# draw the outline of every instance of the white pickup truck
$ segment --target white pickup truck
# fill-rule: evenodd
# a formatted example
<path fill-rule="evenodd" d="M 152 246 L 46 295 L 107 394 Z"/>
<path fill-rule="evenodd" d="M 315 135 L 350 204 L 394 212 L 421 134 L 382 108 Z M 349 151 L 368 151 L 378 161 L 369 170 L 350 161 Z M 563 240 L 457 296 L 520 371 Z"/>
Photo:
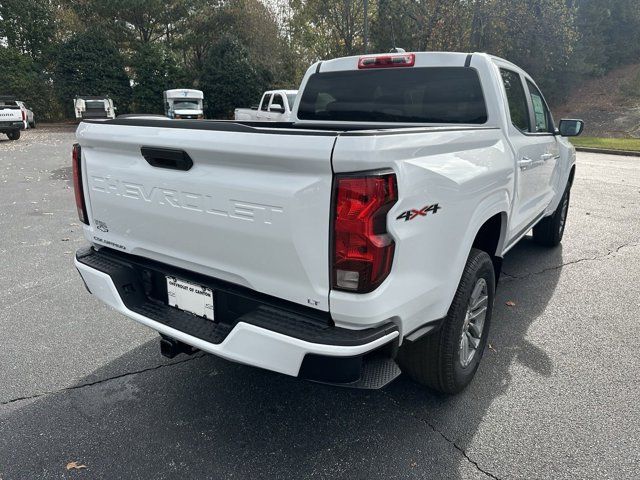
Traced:
<path fill-rule="evenodd" d="M 113 100 L 106 96 L 79 96 L 74 99 L 74 110 L 76 119 L 81 121 L 87 119 L 114 119 L 116 115 Z"/>
<path fill-rule="evenodd" d="M 24 118 L 23 125 L 24 129 L 32 128 L 36 128 L 36 123 L 35 116 L 33 112 L 24 102 L 20 101 L 16 101 L 16 102 L 24 113 L 23 118 Z"/>
<path fill-rule="evenodd" d="M 581 120 L 561 120 L 557 129 L 544 99 L 531 77 L 508 61 L 481 53 L 404 53 L 342 58 L 317 63 L 306 72 L 290 123 L 274 125 L 225 121 L 176 121 L 147 118 L 126 118 L 103 122 L 83 121 L 78 128 L 73 163 L 77 209 L 90 245 L 78 251 L 74 262 L 90 292 L 117 311 L 161 333 L 161 351 L 168 356 L 199 349 L 227 359 L 317 381 L 364 388 L 380 388 L 404 370 L 417 381 L 441 392 L 456 393 L 473 378 L 486 345 L 502 257 L 532 228 L 535 241 L 553 247 L 562 240 L 574 171 L 575 150 L 565 137 L 579 134 L 584 126 Z"/>
<path fill-rule="evenodd" d="M 259 104 L 251 108 L 237 108 L 234 112 L 234 119 L 241 121 L 260 121 L 285 122 L 290 120 L 296 97 L 298 90 L 272 90 L 264 93 Z"/>
<path fill-rule="evenodd" d="M 9 97 L 0 97 L 0 133 L 6 134 L 9 140 L 17 140 L 20 138 L 21 134 L 20 130 L 24 128 L 24 123 L 26 118 L 26 114 L 22 109 L 18 102 Z"/>

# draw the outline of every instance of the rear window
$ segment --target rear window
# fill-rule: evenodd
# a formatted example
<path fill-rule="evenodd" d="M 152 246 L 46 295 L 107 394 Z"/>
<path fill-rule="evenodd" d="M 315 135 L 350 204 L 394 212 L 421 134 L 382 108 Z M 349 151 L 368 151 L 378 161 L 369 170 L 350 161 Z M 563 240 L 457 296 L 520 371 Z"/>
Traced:
<path fill-rule="evenodd" d="M 483 124 L 487 121 L 487 111 L 479 78 L 476 69 L 462 67 L 425 67 L 421 68 L 399 68 L 375 70 L 331 72 L 312 74 L 303 92 L 297 118 L 305 120 L 330 121 L 376 122 Z"/>
<path fill-rule="evenodd" d="M 20 106 L 14 101 L 4 100 L 0 100 L 0 108 L 7 109 L 20 109 Z"/>
<path fill-rule="evenodd" d="M 105 102 L 102 100 L 85 100 L 85 105 L 87 109 L 104 109 L 105 107 Z"/>

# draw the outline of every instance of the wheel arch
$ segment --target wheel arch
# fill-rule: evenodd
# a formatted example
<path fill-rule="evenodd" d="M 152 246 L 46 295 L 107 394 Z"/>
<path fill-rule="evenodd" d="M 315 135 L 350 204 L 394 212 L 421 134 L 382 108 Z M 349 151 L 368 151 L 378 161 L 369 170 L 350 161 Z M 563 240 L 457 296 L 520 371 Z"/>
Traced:
<path fill-rule="evenodd" d="M 509 213 L 511 209 L 510 192 L 507 188 L 496 190 L 476 204 L 466 229 L 463 242 L 461 242 L 457 252 L 454 263 L 456 271 L 451 277 L 452 282 L 445 297 L 449 306 L 453 299 L 471 250 L 479 242 L 478 238 L 485 237 L 481 240 L 487 243 L 493 251 L 488 253 L 492 259 L 497 280 L 502 264 L 503 251 L 508 239 L 508 231 Z"/>
<path fill-rule="evenodd" d="M 502 251 L 506 235 L 507 217 L 507 211 L 503 211 L 493 215 L 486 220 L 478 230 L 472 244 L 472 248 L 476 248 L 486 252 L 491 257 L 497 282 L 499 278 L 502 265 Z"/>
<path fill-rule="evenodd" d="M 571 188 L 574 180 L 575 172 L 575 162 L 571 167 L 567 183 L 569 188 Z"/>

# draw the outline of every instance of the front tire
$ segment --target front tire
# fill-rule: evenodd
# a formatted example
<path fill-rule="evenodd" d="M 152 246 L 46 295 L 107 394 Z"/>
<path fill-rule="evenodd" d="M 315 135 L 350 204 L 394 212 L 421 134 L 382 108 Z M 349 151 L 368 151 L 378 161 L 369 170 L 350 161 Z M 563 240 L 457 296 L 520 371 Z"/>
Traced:
<path fill-rule="evenodd" d="M 570 199 L 570 189 L 567 187 L 556 209 L 553 214 L 542 219 L 538 224 L 533 227 L 533 239 L 538 244 L 550 247 L 554 247 L 560 244 L 562 240 L 565 228 Z"/>
<path fill-rule="evenodd" d="M 400 350 L 398 359 L 403 370 L 417 382 L 443 393 L 452 394 L 462 391 L 472 380 L 477 370 L 487 342 L 495 293 L 495 277 L 493 265 L 490 257 L 486 252 L 473 248 L 470 253 L 459 285 L 447 315 L 438 330 L 413 342 L 405 342 Z"/>

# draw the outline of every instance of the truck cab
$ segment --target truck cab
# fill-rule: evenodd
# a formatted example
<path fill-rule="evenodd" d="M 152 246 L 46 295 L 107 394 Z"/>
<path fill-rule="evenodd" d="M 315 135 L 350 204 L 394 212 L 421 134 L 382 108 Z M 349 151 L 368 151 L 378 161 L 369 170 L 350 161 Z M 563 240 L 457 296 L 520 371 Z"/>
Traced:
<path fill-rule="evenodd" d="M 204 96 L 202 91 L 193 89 L 171 89 L 165 91 L 163 95 L 165 115 L 169 118 L 176 119 L 204 119 L 203 102 Z"/>
<path fill-rule="evenodd" d="M 258 105 L 249 109 L 245 108 L 237 108 L 234 115 L 235 120 L 282 122 L 290 120 L 298 90 L 271 90 L 264 93 Z"/>

